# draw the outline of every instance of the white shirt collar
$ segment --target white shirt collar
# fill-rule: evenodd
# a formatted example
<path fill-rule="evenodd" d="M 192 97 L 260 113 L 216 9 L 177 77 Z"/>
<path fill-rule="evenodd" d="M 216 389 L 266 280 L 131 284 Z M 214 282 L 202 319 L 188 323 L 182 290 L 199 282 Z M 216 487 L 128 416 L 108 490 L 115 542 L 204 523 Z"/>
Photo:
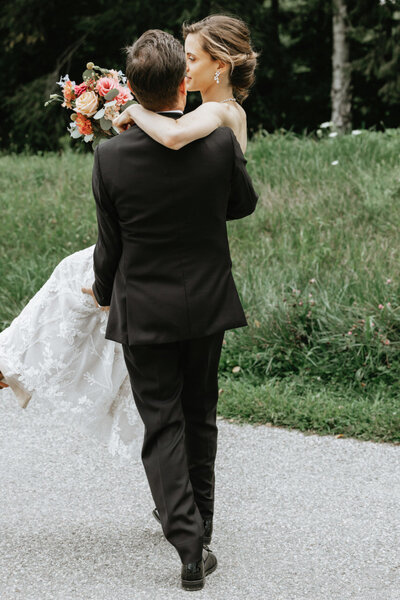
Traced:
<path fill-rule="evenodd" d="M 176 109 L 174 110 L 162 111 L 158 111 L 159 114 L 168 113 L 175 113 L 183 115 L 183 111 L 179 110 L 180 109 Z"/>

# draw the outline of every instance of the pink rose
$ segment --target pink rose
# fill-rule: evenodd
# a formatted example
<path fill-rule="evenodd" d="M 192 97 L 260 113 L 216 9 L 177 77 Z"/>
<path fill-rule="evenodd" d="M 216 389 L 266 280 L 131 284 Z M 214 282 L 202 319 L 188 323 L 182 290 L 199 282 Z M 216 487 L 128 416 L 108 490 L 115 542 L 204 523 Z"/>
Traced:
<path fill-rule="evenodd" d="M 118 86 L 118 88 L 120 92 L 116 98 L 115 98 L 117 105 L 123 105 L 128 101 L 133 99 L 133 97 L 130 91 L 127 87 Z"/>
<path fill-rule="evenodd" d="M 87 87 L 86 83 L 81 83 L 80 85 L 76 85 L 74 89 L 74 90 L 76 97 L 78 97 L 83 93 L 87 91 Z"/>
<path fill-rule="evenodd" d="M 115 89 L 119 89 L 119 87 L 118 83 L 114 78 L 108 77 L 103 77 L 98 80 L 98 81 L 96 85 L 96 91 L 97 91 L 99 95 L 104 97 L 110 90 Z"/>

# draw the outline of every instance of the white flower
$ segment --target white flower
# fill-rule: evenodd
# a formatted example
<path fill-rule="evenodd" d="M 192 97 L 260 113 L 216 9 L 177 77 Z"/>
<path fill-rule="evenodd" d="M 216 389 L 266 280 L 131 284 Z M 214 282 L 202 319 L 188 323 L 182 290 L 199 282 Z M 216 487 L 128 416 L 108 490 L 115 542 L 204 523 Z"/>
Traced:
<path fill-rule="evenodd" d="M 66 82 L 69 81 L 69 76 L 68 74 L 64 76 L 61 76 L 59 81 L 55 83 L 58 85 L 63 89 L 64 89 Z M 74 87 L 76 85 L 75 81 L 71 81 L 71 83 Z"/>
<path fill-rule="evenodd" d="M 327 128 L 331 127 L 332 123 L 333 122 L 327 121 L 329 122 L 322 122 L 324 123 L 320 124 L 320 128 Z"/>
<path fill-rule="evenodd" d="M 339 134 L 336 132 L 332 132 L 329 134 L 329 138 L 330 137 L 332 138 L 337 136 Z"/>
<path fill-rule="evenodd" d="M 119 76 L 123 84 L 124 82 L 124 85 L 127 81 L 126 75 L 125 77 L 123 73 L 120 69 L 118 72 L 118 76 Z"/>
<path fill-rule="evenodd" d="M 331 165 L 335 166 L 339 164 L 339 162 L 340 161 L 336 160 L 332 162 L 331 161 Z"/>
<path fill-rule="evenodd" d="M 352 135 L 359 135 L 363 132 L 360 130 L 353 130 L 352 133 Z"/>

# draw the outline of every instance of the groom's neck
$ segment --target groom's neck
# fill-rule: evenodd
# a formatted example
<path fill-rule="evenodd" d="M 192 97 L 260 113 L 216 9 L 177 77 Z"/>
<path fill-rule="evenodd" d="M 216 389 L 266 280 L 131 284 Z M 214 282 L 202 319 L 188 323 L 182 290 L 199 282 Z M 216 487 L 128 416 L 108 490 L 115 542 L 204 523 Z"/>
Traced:
<path fill-rule="evenodd" d="M 181 103 L 178 102 L 173 105 L 167 106 L 164 107 L 159 109 L 156 111 L 154 112 L 164 112 L 177 111 L 181 111 L 183 112 L 185 108 L 185 104 Z"/>
<path fill-rule="evenodd" d="M 157 112 L 179 111 L 185 112 L 184 111 L 186 104 L 186 95 L 181 94 L 178 98 L 173 104 L 165 106 L 165 107 L 158 110 Z"/>

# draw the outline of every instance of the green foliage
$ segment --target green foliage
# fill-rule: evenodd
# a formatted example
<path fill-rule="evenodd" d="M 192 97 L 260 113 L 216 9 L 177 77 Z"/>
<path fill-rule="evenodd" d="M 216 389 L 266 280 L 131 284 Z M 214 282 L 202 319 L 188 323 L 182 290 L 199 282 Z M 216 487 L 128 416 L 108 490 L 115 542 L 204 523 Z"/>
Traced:
<path fill-rule="evenodd" d="M 91 193 L 91 168 L 93 155 L 82 155 L 68 151 L 60 155 L 46 154 L 39 156 L 16 155 L 0 156 L 0 209 L 1 213 L 0 226 L 1 249 L 0 256 L 0 275 L 2 280 L 0 330 L 8 324 L 46 280 L 60 260 L 69 254 L 93 243 L 97 232 L 94 202 Z"/>
<path fill-rule="evenodd" d="M 381 384 L 360 394 L 343 384 L 325 385 L 317 380 L 307 377 L 293 376 L 285 378 L 268 378 L 262 383 L 255 383 L 247 378 L 220 377 L 219 414 L 231 420 L 295 428 L 305 432 L 335 435 L 342 437 L 355 437 L 359 439 L 400 443 L 400 415 L 398 395 L 390 392 L 385 384 Z"/>
<path fill-rule="evenodd" d="M 349 0 L 350 35 L 352 54 L 352 65 L 354 88 L 354 110 L 359 123 L 366 122 L 378 124 L 381 120 L 387 126 L 398 126 L 397 118 L 400 102 L 400 5 L 398 0 L 389 0 L 382 6 L 378 1 L 364 0 Z M 371 102 L 367 104 L 365 98 L 370 98 Z"/>
<path fill-rule="evenodd" d="M 48 84 L 48 74 L 18 87 L 13 95 L 4 97 L 2 104 L 2 109 L 6 115 L 0 130 L 2 136 L 0 140 L 2 145 L 13 151 L 29 150 L 33 151 L 42 150 L 58 150 L 60 146 L 60 138 L 66 130 L 66 118 L 58 102 L 54 102 L 45 108 L 44 103 L 48 98 L 46 91 Z"/>
<path fill-rule="evenodd" d="M 396 277 L 399 257 L 400 191 L 397 164 L 400 147 L 400 135 L 391 131 L 385 135 L 365 132 L 361 135 L 317 140 L 310 138 L 300 139 L 293 135 L 262 135 L 251 147 L 249 158 L 252 171 L 262 196 L 261 206 L 247 223 L 231 223 L 230 230 L 234 243 L 234 261 L 237 282 L 247 309 L 249 327 L 227 335 L 222 365 L 227 374 L 237 364 L 243 373 L 263 382 L 266 376 L 285 377 L 291 374 L 307 374 L 325 381 L 345 383 L 360 390 L 379 381 L 389 385 L 397 385 L 400 362 L 400 283 Z"/>

